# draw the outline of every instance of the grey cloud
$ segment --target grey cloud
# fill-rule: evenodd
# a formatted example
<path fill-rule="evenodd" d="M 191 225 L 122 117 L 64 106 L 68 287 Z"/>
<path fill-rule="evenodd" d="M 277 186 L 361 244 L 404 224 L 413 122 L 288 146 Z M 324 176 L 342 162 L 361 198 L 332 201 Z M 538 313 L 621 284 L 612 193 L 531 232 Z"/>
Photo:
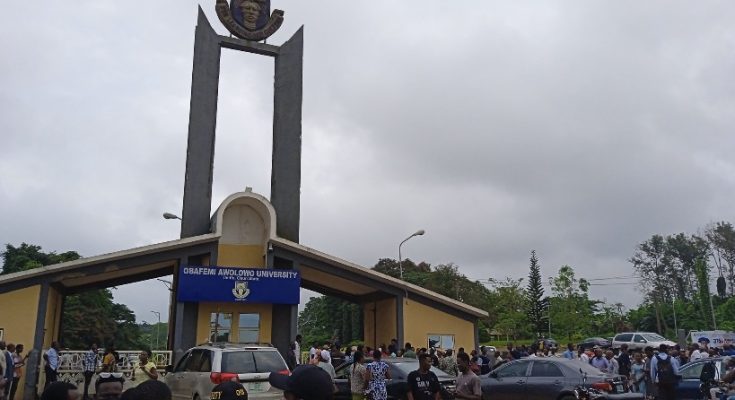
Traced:
<path fill-rule="evenodd" d="M 553 275 L 561 264 L 574 265 L 582 276 L 599 277 L 633 273 L 627 262 L 636 244 L 655 233 L 692 232 L 712 220 L 731 219 L 733 126 L 733 6 L 725 3 L 649 2 L 461 2 L 314 2 L 273 0 L 273 6 L 286 10 L 286 24 L 269 42 L 282 43 L 303 23 L 306 35 L 302 207 L 302 242 L 367 266 L 382 257 L 397 257 L 397 243 L 419 227 L 428 231 L 405 246 L 405 256 L 435 263 L 456 262 L 470 278 L 526 276 L 530 248 L 538 251 L 545 276 Z M 196 1 L 86 3 L 9 4 L 0 19 L 1 51 L 12 56 L 0 58 L 0 205 L 0 236 L 6 243 L 34 242 L 50 250 L 74 249 L 89 255 L 176 238 L 179 227 L 159 214 L 181 208 Z M 269 194 L 273 60 L 224 50 L 222 64 L 213 207 L 229 194 L 251 185 L 257 193 Z M 634 306 L 640 297 L 634 287 L 593 286 L 593 295 Z M 224 34 L 210 4 L 202 4 L 216 30 Z M 122 287 L 115 295 L 124 301 L 133 301 Z M 144 289 L 159 293 L 153 282 Z"/>

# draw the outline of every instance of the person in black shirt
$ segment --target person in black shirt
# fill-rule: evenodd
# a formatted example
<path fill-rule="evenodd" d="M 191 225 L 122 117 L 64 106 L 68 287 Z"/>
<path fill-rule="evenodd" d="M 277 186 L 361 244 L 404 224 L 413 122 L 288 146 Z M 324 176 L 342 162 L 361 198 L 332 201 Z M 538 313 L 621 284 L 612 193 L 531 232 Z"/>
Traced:
<path fill-rule="evenodd" d="M 432 365 L 431 355 L 423 352 L 419 357 L 419 369 L 410 373 L 408 376 L 407 381 L 409 388 L 407 395 L 408 400 L 440 400 L 440 385 L 437 377 L 430 369 Z"/>
<path fill-rule="evenodd" d="M 629 376 L 631 369 L 631 361 L 629 356 L 628 347 L 627 343 L 621 346 L 619 357 L 618 355 L 618 366 L 619 364 L 618 374 L 627 377 Z"/>

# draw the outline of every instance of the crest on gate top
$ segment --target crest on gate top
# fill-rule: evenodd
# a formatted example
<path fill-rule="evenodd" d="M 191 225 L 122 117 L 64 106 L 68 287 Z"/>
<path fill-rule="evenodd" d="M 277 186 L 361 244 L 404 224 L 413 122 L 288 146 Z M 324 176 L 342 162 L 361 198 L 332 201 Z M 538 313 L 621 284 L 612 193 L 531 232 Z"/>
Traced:
<path fill-rule="evenodd" d="M 222 0 L 217 0 L 216 5 L 216 11 L 220 20 L 227 29 L 234 35 L 242 39 L 253 41 L 259 41 L 264 40 L 276 32 L 280 27 L 283 22 L 284 11 L 275 9 L 271 15 L 270 8 L 270 0 Z"/>

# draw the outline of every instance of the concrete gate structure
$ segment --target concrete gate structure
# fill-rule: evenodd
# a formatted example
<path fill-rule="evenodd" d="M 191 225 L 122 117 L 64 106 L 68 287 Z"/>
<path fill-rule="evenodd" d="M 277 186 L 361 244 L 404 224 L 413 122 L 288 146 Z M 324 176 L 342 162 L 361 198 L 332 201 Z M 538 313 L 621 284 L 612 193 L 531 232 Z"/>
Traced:
<path fill-rule="evenodd" d="M 0 276 L 0 326 L 11 341 L 26 344 L 29 356 L 19 395 L 33 400 L 44 350 L 60 335 L 60 320 L 65 296 L 79 292 L 173 275 L 172 300 L 169 316 L 169 348 L 177 359 L 187 349 L 212 338 L 212 322 L 217 326 L 219 316 L 228 314 L 230 323 L 229 341 L 240 342 L 242 319 L 257 320 L 257 327 L 248 326 L 248 335 L 257 335 L 257 341 L 272 343 L 284 354 L 297 333 L 298 305 L 236 302 L 178 301 L 181 266 L 200 266 L 250 268 L 297 271 L 300 275 L 301 287 L 360 304 L 364 311 L 364 342 L 374 348 L 395 338 L 400 343 L 411 342 L 417 347 L 427 347 L 438 340 L 468 349 L 478 346 L 477 320 L 487 316 L 487 312 L 386 275 L 305 246 L 299 243 L 301 161 L 301 121 L 303 28 L 281 47 L 216 34 L 200 8 L 196 31 L 184 198 L 180 239 Z M 220 51 L 222 47 L 273 57 L 275 61 L 273 152 L 270 200 L 249 190 L 229 195 L 212 214 L 211 200 Z"/>

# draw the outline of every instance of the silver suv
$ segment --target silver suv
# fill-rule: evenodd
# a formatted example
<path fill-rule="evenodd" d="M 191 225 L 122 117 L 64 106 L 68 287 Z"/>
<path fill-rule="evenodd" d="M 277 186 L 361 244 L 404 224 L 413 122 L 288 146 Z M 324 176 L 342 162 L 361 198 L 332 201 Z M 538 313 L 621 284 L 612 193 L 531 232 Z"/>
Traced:
<path fill-rule="evenodd" d="M 187 351 L 176 365 L 166 374 L 164 381 L 171 390 L 174 400 L 210 400 L 210 394 L 212 389 L 216 384 L 237 378 L 246 388 L 249 399 L 269 399 L 280 400 L 283 396 L 282 391 L 270 386 L 268 379 L 271 372 L 281 373 L 286 375 L 290 373 L 286 363 L 278 351 L 273 346 L 222 343 L 202 345 L 193 348 Z"/>
<path fill-rule="evenodd" d="M 669 346 L 674 346 L 676 343 L 665 338 L 656 333 L 646 332 L 625 332 L 617 334 L 613 339 L 611 347 L 618 349 L 624 344 L 627 344 L 630 350 L 637 349 L 642 350 L 648 347 L 658 348 L 661 344 L 665 344 Z"/>

